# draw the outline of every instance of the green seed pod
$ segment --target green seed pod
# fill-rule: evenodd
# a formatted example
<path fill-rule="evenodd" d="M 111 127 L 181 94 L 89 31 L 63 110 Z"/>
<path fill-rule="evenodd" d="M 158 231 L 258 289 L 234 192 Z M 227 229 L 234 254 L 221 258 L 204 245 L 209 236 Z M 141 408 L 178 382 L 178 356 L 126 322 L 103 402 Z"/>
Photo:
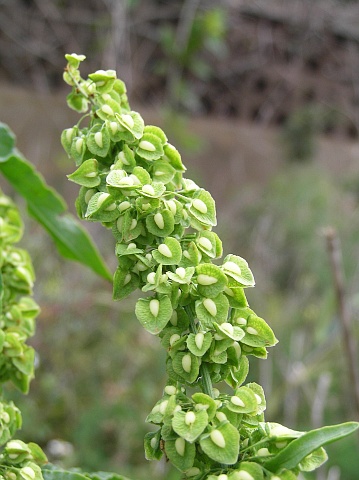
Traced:
<path fill-rule="evenodd" d="M 219 447 L 221 448 L 225 448 L 226 444 L 225 440 L 222 434 L 219 430 L 214 430 L 210 433 L 210 437 L 213 443 Z"/>
<path fill-rule="evenodd" d="M 183 457 L 185 453 L 185 445 L 186 443 L 184 439 L 180 437 L 176 439 L 175 443 L 175 447 L 178 454 Z"/>
<path fill-rule="evenodd" d="M 196 420 L 196 416 L 194 412 L 190 411 L 185 414 L 185 422 L 187 426 L 191 426 Z"/>
<path fill-rule="evenodd" d="M 187 373 L 189 373 L 191 372 L 192 360 L 191 356 L 188 354 L 187 354 L 182 357 L 182 366 L 183 370 Z"/>

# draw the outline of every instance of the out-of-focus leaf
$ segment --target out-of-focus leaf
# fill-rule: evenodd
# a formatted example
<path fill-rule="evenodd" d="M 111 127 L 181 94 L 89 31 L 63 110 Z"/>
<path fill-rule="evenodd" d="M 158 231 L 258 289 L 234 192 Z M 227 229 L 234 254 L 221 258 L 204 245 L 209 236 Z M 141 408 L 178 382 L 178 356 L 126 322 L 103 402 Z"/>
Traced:
<path fill-rule="evenodd" d="M 14 135 L 8 127 L 4 124 L 0 122 L 0 162 L 6 161 L 8 157 L 12 154 L 15 144 L 15 137 Z"/>
<path fill-rule="evenodd" d="M 71 214 L 66 213 L 67 207 L 65 200 L 49 186 L 45 182 L 41 175 L 35 169 L 17 150 L 11 140 L 15 137 L 6 125 L 0 123 L 0 140 L 7 147 L 4 151 L 0 150 L 0 171 L 12 185 L 15 190 L 26 199 L 29 212 L 50 234 L 62 256 L 80 262 L 108 280 L 112 280 L 112 276 L 93 242 L 88 234 Z"/>

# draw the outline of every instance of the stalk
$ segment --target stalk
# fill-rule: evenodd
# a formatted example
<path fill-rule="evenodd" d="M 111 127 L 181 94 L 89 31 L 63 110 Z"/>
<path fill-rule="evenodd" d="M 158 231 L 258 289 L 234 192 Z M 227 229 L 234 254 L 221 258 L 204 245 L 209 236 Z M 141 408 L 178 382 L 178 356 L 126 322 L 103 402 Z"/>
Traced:
<path fill-rule="evenodd" d="M 203 392 L 212 398 L 214 398 L 213 391 L 213 387 L 210 375 L 206 364 L 202 363 L 200 367 L 200 376 L 199 378 L 201 387 Z M 188 305 L 184 307 L 190 321 L 190 327 L 191 333 L 197 334 L 198 332 L 197 326 L 195 322 L 195 317 L 192 306 Z"/>

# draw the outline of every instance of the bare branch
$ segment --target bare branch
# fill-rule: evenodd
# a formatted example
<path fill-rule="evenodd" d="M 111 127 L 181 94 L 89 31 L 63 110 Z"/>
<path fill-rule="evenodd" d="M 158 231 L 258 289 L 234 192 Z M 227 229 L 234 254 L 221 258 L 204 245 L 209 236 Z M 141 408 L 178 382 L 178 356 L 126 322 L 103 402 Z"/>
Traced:
<path fill-rule="evenodd" d="M 330 259 L 338 310 L 338 316 L 341 324 L 343 348 L 347 363 L 350 385 L 349 386 L 355 410 L 356 417 L 359 418 L 359 380 L 358 363 L 356 359 L 356 348 L 351 326 L 351 321 L 345 297 L 344 277 L 342 263 L 342 255 L 339 237 L 334 229 L 329 227 L 324 233 L 326 239 L 328 252 Z"/>

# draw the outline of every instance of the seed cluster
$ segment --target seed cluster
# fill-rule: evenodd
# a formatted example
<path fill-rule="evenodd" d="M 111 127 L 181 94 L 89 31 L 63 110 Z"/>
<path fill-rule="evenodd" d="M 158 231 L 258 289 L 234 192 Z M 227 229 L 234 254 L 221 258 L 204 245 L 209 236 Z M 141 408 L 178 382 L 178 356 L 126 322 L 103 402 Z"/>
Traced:
<path fill-rule="evenodd" d="M 33 270 L 30 258 L 26 251 L 13 245 L 21 239 L 23 232 L 23 227 L 19 212 L 11 200 L 0 191 L 0 382 L 4 388 L 9 382 L 23 393 L 27 393 L 34 369 L 34 349 L 26 344 L 26 340 L 34 334 L 36 317 L 39 312 L 39 307 L 31 297 L 34 278 Z M 22 420 L 20 411 L 12 402 L 5 401 L 1 390 L 0 401 L 0 445 L 4 447 L 0 457 L 0 480 L 42 480 L 40 465 L 46 462 L 46 458 L 40 447 L 32 443 L 26 444 L 19 440 L 12 439 L 15 433 L 21 426 Z"/>
<path fill-rule="evenodd" d="M 135 312 L 138 320 L 149 333 L 159 336 L 167 354 L 168 380 L 161 397 L 147 417 L 147 421 L 159 427 L 145 436 L 146 459 L 160 459 L 163 454 L 187 477 L 197 480 L 258 480 L 266 478 L 265 456 L 275 454 L 290 441 L 286 438 L 279 447 L 263 415 L 266 405 L 263 389 L 256 382 L 243 385 L 249 369 L 248 356 L 267 357 L 266 348 L 275 345 L 276 339 L 270 327 L 248 307 L 244 289 L 254 286 L 254 278 L 246 261 L 237 255 L 227 254 L 222 262 L 222 241 L 212 229 L 217 224 L 215 204 L 211 194 L 184 176 L 185 169 L 178 151 L 169 142 L 164 132 L 156 126 L 146 126 L 140 114 L 131 110 L 127 99 L 125 86 L 113 70 L 100 70 L 83 79 L 78 70 L 84 56 L 74 54 L 66 56 L 68 63 L 63 76 L 72 89 L 67 101 L 70 107 L 86 114 L 87 126 L 76 125 L 63 131 L 62 144 L 68 155 L 74 159 L 78 169 L 68 177 L 81 187 L 76 204 L 79 216 L 90 221 L 98 221 L 111 230 L 116 240 L 117 269 L 114 275 L 113 295 L 115 300 L 123 299 L 138 288 L 145 294 L 137 301 Z M 222 393 L 212 385 L 224 381 L 233 389 L 233 394 Z M 280 472 L 278 478 L 290 480 L 297 477 L 292 471 Z M 264 448 L 266 455 L 258 455 L 258 451 Z"/>

